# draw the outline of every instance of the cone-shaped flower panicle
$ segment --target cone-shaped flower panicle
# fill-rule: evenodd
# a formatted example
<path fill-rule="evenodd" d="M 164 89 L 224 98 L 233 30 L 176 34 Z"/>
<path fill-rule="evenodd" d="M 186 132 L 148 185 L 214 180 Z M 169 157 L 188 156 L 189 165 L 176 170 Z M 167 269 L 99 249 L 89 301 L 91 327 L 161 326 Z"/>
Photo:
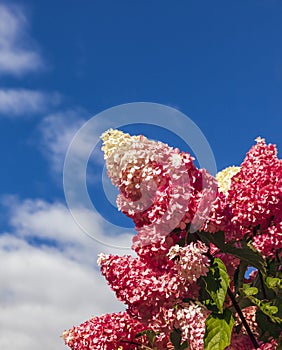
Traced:
<path fill-rule="evenodd" d="M 246 233 L 250 236 L 254 236 L 253 241 L 254 246 L 265 256 L 273 255 L 275 250 L 281 247 L 282 232 L 281 228 L 282 210 L 282 161 L 277 158 L 277 151 L 275 145 L 270 144 L 266 144 L 264 139 L 256 138 L 257 144 L 253 146 L 247 154 L 245 159 L 241 165 L 239 171 L 231 178 L 230 187 L 227 196 L 227 202 L 232 212 L 231 229 L 227 235 L 228 239 L 241 239 Z"/>
<path fill-rule="evenodd" d="M 106 163 L 108 174 L 113 184 L 119 188 L 120 192 L 117 202 L 119 209 L 134 220 L 137 228 L 157 222 L 166 215 L 166 223 L 174 219 L 172 230 L 176 227 L 179 222 L 173 217 L 178 216 L 180 221 L 185 212 L 191 192 L 190 178 L 187 173 L 185 163 L 190 167 L 194 167 L 192 163 L 192 157 L 188 157 L 184 163 L 178 149 L 174 149 L 163 143 L 150 140 L 143 136 L 131 136 L 120 131 L 111 129 L 104 133 L 101 137 L 103 141 L 102 149 L 105 155 Z"/>
<path fill-rule="evenodd" d="M 130 317 L 128 313 L 124 312 L 119 312 L 121 313 L 106 314 L 99 317 L 94 317 L 79 326 L 71 328 L 70 330 L 64 332 L 63 335 L 65 342 L 72 350 L 117 350 L 119 346 L 124 350 L 128 350 L 132 349 L 132 343 L 130 342 L 136 341 L 135 336 L 138 332 L 149 329 L 136 320 Z M 138 344 L 149 345 L 148 341 L 145 336 L 138 338 Z"/>
<path fill-rule="evenodd" d="M 98 261 L 100 265 L 102 273 L 105 277 L 112 290 L 116 293 L 118 299 L 124 302 L 129 306 L 131 311 L 135 310 L 136 316 L 143 320 L 148 320 L 159 313 L 164 304 L 174 306 L 182 298 L 193 295 L 189 292 L 190 286 L 194 281 L 192 279 L 188 284 L 186 279 L 178 273 L 178 269 L 172 266 L 168 272 L 162 273 L 152 269 L 144 262 L 137 258 L 130 256 L 120 256 L 100 254 Z M 195 286 L 192 287 L 195 291 Z"/>
<path fill-rule="evenodd" d="M 195 219 L 201 226 L 208 217 L 217 194 L 217 187 L 216 180 L 204 170 L 197 169 L 193 163 L 193 159 L 188 153 L 182 153 L 166 144 L 148 139 L 144 136 L 131 136 L 120 131 L 110 129 L 101 136 L 103 143 L 102 149 L 105 154 L 107 170 L 113 184 L 119 188 L 120 194 L 117 199 L 118 208 L 134 220 L 138 234 L 134 239 L 133 249 L 138 250 L 147 245 L 156 243 L 176 228 L 185 229 L 187 225 Z"/>

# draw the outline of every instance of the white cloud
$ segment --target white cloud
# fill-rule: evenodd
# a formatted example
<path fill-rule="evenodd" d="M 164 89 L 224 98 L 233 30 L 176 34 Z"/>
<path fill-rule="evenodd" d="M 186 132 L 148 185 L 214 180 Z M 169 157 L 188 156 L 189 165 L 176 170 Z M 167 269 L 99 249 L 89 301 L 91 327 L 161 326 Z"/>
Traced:
<path fill-rule="evenodd" d="M 13 230 L 20 238 L 41 240 L 45 244 L 57 245 L 62 253 L 70 258 L 82 263 L 87 263 L 92 266 L 96 264 L 97 254 L 102 251 L 120 254 L 124 253 L 128 254 L 129 250 L 114 249 L 110 247 L 117 246 L 130 247 L 131 243 L 131 233 L 126 233 L 120 228 L 111 227 L 97 212 L 83 209 L 75 213 L 77 217 L 80 217 L 86 229 L 96 240 L 90 238 L 82 231 L 74 220 L 66 206 L 60 202 L 51 203 L 38 199 L 20 201 L 14 197 L 6 197 L 3 202 L 10 212 L 10 224 L 13 228 Z M 110 231 L 111 235 L 105 233 Z"/>
<path fill-rule="evenodd" d="M 79 324 L 94 315 L 121 310 L 123 306 L 116 301 L 113 294 L 103 279 L 95 269 L 71 260 L 58 252 L 33 247 L 20 239 L 7 234 L 0 236 L 0 257 L 1 263 L 0 288 L 0 349 L 35 350 L 66 349 L 60 336 L 64 330 Z"/>
<path fill-rule="evenodd" d="M 103 120 L 103 126 L 99 126 L 100 132 L 93 130 L 93 127 L 89 127 L 89 113 L 80 107 L 67 110 L 47 115 L 42 121 L 39 126 L 40 138 L 40 146 L 43 153 L 49 162 L 54 175 L 62 175 L 64 166 L 64 162 L 66 157 L 69 146 L 71 145 L 71 161 L 67 162 L 69 167 L 71 162 L 71 177 L 75 168 L 75 177 L 83 182 L 87 176 L 87 184 L 97 184 L 102 185 L 101 178 L 107 176 L 105 170 L 103 173 L 103 167 L 105 163 L 102 151 L 100 149 L 100 145 L 96 144 L 98 136 L 108 128 L 110 127 L 110 122 Z M 110 187 L 107 191 L 117 193 Z M 79 132 L 79 137 L 75 137 L 77 132 Z M 106 187 L 106 181 L 103 180 L 105 185 Z"/>
<path fill-rule="evenodd" d="M 0 74 L 4 74 L 21 75 L 28 72 L 35 71 L 42 68 L 44 65 L 43 61 L 37 49 L 28 34 L 28 21 L 22 8 L 18 6 L 13 6 L 5 4 L 0 4 Z"/>
<path fill-rule="evenodd" d="M 67 349 L 59 335 L 65 330 L 84 321 L 92 316 L 121 310 L 125 307 L 118 302 L 103 278 L 98 271 L 96 263 L 97 253 L 101 252 L 119 254 L 130 252 L 117 250 L 99 244 L 85 235 L 73 221 L 66 207 L 60 203 L 51 204 L 41 200 L 29 200 L 21 201 L 12 197 L 6 197 L 4 203 L 9 209 L 11 232 L 0 235 L 0 259 L 1 263 L 0 286 L 0 349 L 33 350 Z M 128 245 L 130 236 L 126 235 L 112 238 L 112 244 Z M 97 217 L 92 223 L 96 225 L 95 229 L 100 229 L 100 235 L 106 239 L 107 232 Z M 52 240 L 53 244 L 48 245 L 48 240 Z"/>
<path fill-rule="evenodd" d="M 51 114 L 45 117 L 40 124 L 41 142 L 41 148 L 46 156 L 50 162 L 52 169 L 62 174 L 64 161 L 66 154 L 67 150 L 72 139 L 77 131 L 83 124 L 86 120 L 86 112 L 82 109 L 77 108 L 59 112 Z M 82 143 L 78 152 L 84 153 L 84 146 Z"/>
<path fill-rule="evenodd" d="M 10 117 L 23 116 L 27 116 L 38 113 L 42 113 L 59 104 L 61 98 L 58 93 L 45 93 L 43 92 L 25 89 L 0 89 L 0 115 Z"/>

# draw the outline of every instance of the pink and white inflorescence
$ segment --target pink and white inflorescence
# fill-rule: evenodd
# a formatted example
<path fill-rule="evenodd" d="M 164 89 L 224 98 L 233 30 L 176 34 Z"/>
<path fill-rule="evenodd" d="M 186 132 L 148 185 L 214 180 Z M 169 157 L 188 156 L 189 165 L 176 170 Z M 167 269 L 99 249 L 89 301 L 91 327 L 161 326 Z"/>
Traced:
<path fill-rule="evenodd" d="M 230 189 L 229 189 L 226 200 L 231 211 L 231 225 L 226 236 L 229 240 L 233 239 L 237 240 L 242 238 L 246 234 L 250 237 L 252 237 L 253 245 L 266 257 L 274 256 L 276 250 L 282 247 L 281 243 L 282 237 L 282 160 L 277 158 L 277 150 L 275 146 L 271 144 L 267 145 L 264 139 L 257 138 L 257 144 L 253 146 L 247 154 L 245 159 L 241 165 L 239 171 L 231 179 Z"/>
<path fill-rule="evenodd" d="M 117 201 L 119 209 L 134 220 L 137 230 L 145 226 L 150 226 L 151 234 L 151 241 L 155 240 L 152 234 L 154 230 L 156 235 L 164 236 L 164 223 L 171 230 L 165 233 L 170 233 L 179 223 L 175 217 L 180 221 L 186 210 L 188 201 L 191 194 L 191 189 L 190 180 L 178 149 L 174 149 L 163 143 L 150 140 L 143 136 L 131 136 L 118 130 L 109 130 L 102 135 L 103 145 L 102 149 L 104 152 L 108 173 L 112 183 L 118 187 L 120 192 Z M 186 161 L 192 164 L 192 158 Z M 162 229 L 159 229 L 160 224 Z"/>
<path fill-rule="evenodd" d="M 175 327 L 181 330 L 182 341 L 188 340 L 189 348 L 191 350 L 204 350 L 204 340 L 203 340 L 205 332 L 205 322 L 210 312 L 202 305 L 191 302 L 184 307 L 177 310 L 177 313 Z"/>
<path fill-rule="evenodd" d="M 172 331 L 175 318 L 174 308 L 177 304 L 181 303 L 183 298 L 187 298 L 196 297 L 199 288 L 193 283 L 197 281 L 193 278 L 189 283 L 186 278 L 180 274 L 178 268 L 172 264 L 169 272 L 163 272 L 153 269 L 140 259 L 129 256 L 119 256 L 100 254 L 98 261 L 101 267 L 101 271 L 111 288 L 116 294 L 117 298 L 125 303 L 128 307 L 127 311 L 132 316 L 149 327 L 164 334 Z"/>
<path fill-rule="evenodd" d="M 131 136 L 118 130 L 109 130 L 101 136 L 103 143 L 103 147 L 108 173 L 112 183 L 119 188 L 120 194 L 117 200 L 118 208 L 135 222 L 137 234 L 133 239 L 133 248 L 139 256 L 147 260 L 150 256 L 153 264 L 159 265 L 155 260 L 164 265 L 167 261 L 166 256 L 169 250 L 176 242 L 171 234 L 175 228 L 186 229 L 193 221 L 200 226 L 210 227 L 214 230 L 224 227 L 225 221 L 220 202 L 215 200 L 218 193 L 216 180 L 203 169 L 197 169 L 193 163 L 193 159 L 189 153 L 182 153 L 166 144 L 148 139 L 144 136 Z"/>
<path fill-rule="evenodd" d="M 200 276 L 205 276 L 209 270 L 210 262 L 209 258 L 205 254 L 208 250 L 207 246 L 203 243 L 199 241 L 200 242 L 192 242 L 188 245 L 183 247 L 176 245 L 170 248 L 168 255 L 171 260 L 173 260 L 180 276 L 181 276 L 190 284 L 197 281 Z"/>
<path fill-rule="evenodd" d="M 71 329 L 63 333 L 63 337 L 66 344 L 73 350 L 117 350 L 120 345 L 123 350 L 132 350 L 132 342 L 134 342 L 136 334 L 147 329 L 146 327 L 136 320 L 132 318 L 125 312 L 119 312 L 121 313 L 106 314 L 99 317 L 94 317 L 79 326 L 71 328 Z M 145 337 L 138 338 L 138 343 L 145 345 L 149 345 Z"/>

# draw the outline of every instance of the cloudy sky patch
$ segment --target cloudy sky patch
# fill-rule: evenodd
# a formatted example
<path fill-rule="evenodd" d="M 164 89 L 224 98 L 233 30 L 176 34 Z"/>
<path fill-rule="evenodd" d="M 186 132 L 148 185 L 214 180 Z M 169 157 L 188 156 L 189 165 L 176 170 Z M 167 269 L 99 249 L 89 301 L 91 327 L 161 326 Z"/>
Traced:
<path fill-rule="evenodd" d="M 21 7 L 14 5 L 8 5 L 0 2 L 0 74 L 9 74 L 17 76 L 20 76 L 27 73 L 37 71 L 44 67 L 44 62 L 35 44 L 29 35 L 29 23 L 27 18 Z"/>

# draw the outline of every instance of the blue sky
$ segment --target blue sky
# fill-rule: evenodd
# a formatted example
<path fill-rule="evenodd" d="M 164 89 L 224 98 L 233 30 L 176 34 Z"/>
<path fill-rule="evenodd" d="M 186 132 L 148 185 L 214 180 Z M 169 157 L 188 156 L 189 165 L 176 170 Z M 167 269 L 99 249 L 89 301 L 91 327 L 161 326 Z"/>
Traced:
<path fill-rule="evenodd" d="M 85 236 L 74 222 L 66 206 L 62 182 L 63 163 L 69 142 L 83 123 L 104 110 L 122 104 L 142 101 L 164 104 L 179 110 L 191 118 L 203 132 L 213 151 L 218 169 L 241 162 L 258 135 L 282 148 L 282 4 L 279 0 L 199 1 L 114 1 L 21 0 L 0 2 L 0 108 L 1 176 L 0 256 L 1 262 L 0 287 L 0 348 L 20 350 L 63 349 L 64 345 L 59 337 L 61 331 L 94 315 L 121 309 L 96 269 L 96 256 L 99 251 L 117 251 L 101 245 Z M 182 146 L 182 142 L 163 131 L 139 125 L 136 130 L 175 145 Z M 109 233 L 98 213 L 87 220 L 103 238 Z M 129 231 L 125 229 L 112 241 L 126 245 L 130 239 Z M 89 188 L 101 193 L 101 182 L 91 179 L 90 173 Z M 89 170 L 100 172 L 103 166 L 100 158 Z M 104 201 L 103 193 L 95 196 L 100 204 Z M 118 216 L 115 220 L 126 223 Z"/>

